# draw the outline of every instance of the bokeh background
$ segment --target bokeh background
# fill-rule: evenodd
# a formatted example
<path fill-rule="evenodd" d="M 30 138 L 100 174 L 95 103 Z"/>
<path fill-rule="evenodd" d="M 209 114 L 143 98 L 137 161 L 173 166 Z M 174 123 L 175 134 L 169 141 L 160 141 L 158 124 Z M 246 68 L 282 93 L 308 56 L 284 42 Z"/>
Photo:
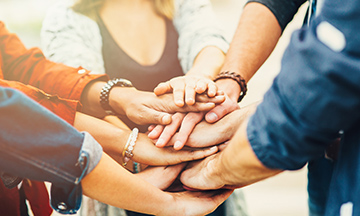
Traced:
<path fill-rule="evenodd" d="M 306 181 L 307 176 L 306 167 L 301 170 L 289 172 L 285 172 L 275 177 L 244 188 L 250 216 L 302 216 L 307 215 L 307 204 Z M 40 32 L 42 21 L 49 6 L 60 0 L 0 0 L 0 20 L 5 22 L 8 28 L 13 32 L 17 33 L 28 48 L 36 46 L 40 46 Z M 280 66 L 281 58 L 290 38 L 291 33 L 301 26 L 307 5 L 304 5 L 284 32 L 274 52 L 249 83 L 248 88 L 249 90 L 247 95 L 241 103 L 242 106 L 261 100 L 264 94 L 271 84 L 274 78 L 280 70 Z M 227 38 L 231 40 L 246 0 L 211 0 L 219 20 L 223 27 Z M 59 215 L 55 212 L 54 215 Z"/>

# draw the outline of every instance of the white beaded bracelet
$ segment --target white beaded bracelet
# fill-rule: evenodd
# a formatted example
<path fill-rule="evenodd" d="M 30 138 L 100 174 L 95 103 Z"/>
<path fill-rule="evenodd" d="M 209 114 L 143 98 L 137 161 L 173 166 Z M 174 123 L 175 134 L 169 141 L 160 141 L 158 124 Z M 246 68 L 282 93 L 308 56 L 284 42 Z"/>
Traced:
<path fill-rule="evenodd" d="M 138 132 L 139 132 L 138 128 L 134 128 L 131 133 L 129 137 L 122 153 L 123 159 L 124 160 L 123 167 L 124 165 L 125 167 L 130 160 L 132 156 L 133 158 L 133 154 L 132 152 L 136 143 L 137 138 L 138 136 Z"/>

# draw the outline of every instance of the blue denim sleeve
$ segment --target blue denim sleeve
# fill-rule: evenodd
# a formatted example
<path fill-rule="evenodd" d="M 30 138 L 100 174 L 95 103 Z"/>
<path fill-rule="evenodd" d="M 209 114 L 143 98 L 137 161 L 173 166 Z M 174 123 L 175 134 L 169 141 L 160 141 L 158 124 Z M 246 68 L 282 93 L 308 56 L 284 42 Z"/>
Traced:
<path fill-rule="evenodd" d="M 101 146 L 86 133 L 81 133 L 64 121 L 20 92 L 12 89 L 4 88 L 0 87 L 0 170 L 3 175 L 21 178 L 27 178 L 40 181 L 48 181 L 52 183 L 52 198 L 51 205 L 58 211 L 62 213 L 75 213 L 80 206 L 82 193 L 80 181 L 86 174 L 94 168 L 100 159 L 102 151 Z"/>
<path fill-rule="evenodd" d="M 352 1 L 330 0 L 325 2 L 319 16 L 312 21 L 309 28 L 304 28 L 294 33 L 288 48 L 284 54 L 281 71 L 274 81 L 273 85 L 265 95 L 263 103 L 259 105 L 255 114 L 251 117 L 247 130 L 248 137 L 255 154 L 266 167 L 287 170 L 300 169 L 309 160 L 321 155 L 330 141 L 337 137 L 339 131 L 349 131 L 360 119 L 360 39 L 359 35 L 360 23 L 360 1 Z"/>

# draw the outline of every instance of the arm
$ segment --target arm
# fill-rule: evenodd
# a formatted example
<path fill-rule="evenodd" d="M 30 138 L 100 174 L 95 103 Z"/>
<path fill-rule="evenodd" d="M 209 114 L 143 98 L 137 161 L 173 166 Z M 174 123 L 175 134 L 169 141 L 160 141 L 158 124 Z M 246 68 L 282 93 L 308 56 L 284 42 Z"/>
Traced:
<path fill-rule="evenodd" d="M 207 148 L 195 150 L 191 149 L 186 149 L 179 151 L 177 151 L 170 147 L 168 148 L 157 148 L 145 134 L 140 133 L 134 147 L 132 160 L 146 165 L 159 166 L 173 165 L 188 161 L 200 159 L 216 153 L 218 149 L 216 148 Z M 116 160 L 119 164 L 123 164 L 122 152 L 129 136 L 131 132 L 130 130 L 116 127 L 108 123 L 93 117 L 81 113 L 77 113 L 75 118 L 74 127 L 80 131 L 86 131 L 92 135 L 102 146 L 105 152 Z"/>
<path fill-rule="evenodd" d="M 285 27 L 291 20 L 304 0 L 281 0 L 277 1 L 269 0 L 257 0 L 255 1 L 250 1 L 244 8 L 238 26 L 231 44 L 221 71 L 230 71 L 238 73 L 244 78 L 247 83 L 268 57 L 271 53 L 276 45 Z M 220 91 L 224 91 L 231 101 L 225 101 L 225 103 L 215 108 L 206 115 L 206 120 L 211 123 L 216 121 L 232 110 L 230 107 L 237 101 L 241 92 L 239 85 L 233 79 L 222 79 L 215 82 Z"/>
<path fill-rule="evenodd" d="M 228 191 L 218 192 L 199 193 L 189 192 L 167 193 L 162 191 L 139 178 L 138 178 L 127 172 L 106 155 L 104 155 L 96 168 L 88 175 L 83 179 L 82 184 L 84 194 L 99 201 L 121 208 L 154 215 L 203 215 L 212 211 L 232 193 Z"/>
<path fill-rule="evenodd" d="M 282 170 L 293 170 L 301 168 L 308 161 L 323 155 L 326 148 L 331 142 L 337 138 L 340 130 L 349 131 L 358 126 L 360 102 L 359 98 L 360 90 L 358 83 L 360 79 L 359 67 L 360 41 L 355 35 L 359 26 L 360 17 L 351 15 L 356 13 L 360 6 L 359 2 L 344 2 L 336 0 L 325 2 L 321 14 L 313 20 L 309 28 L 304 28 L 294 33 L 289 46 L 286 51 L 282 63 L 282 70 L 265 96 L 263 103 L 259 105 L 256 112 L 250 119 L 248 124 L 244 124 L 239 130 L 228 146 L 223 152 L 196 165 L 182 175 L 181 180 L 187 185 L 204 189 L 217 188 L 227 185 L 242 186 L 255 182 L 278 173 Z M 337 46 L 330 42 L 334 34 L 338 34 L 337 41 Z M 344 17 L 343 10 L 348 12 Z M 198 171 L 203 167 L 205 171 Z"/>

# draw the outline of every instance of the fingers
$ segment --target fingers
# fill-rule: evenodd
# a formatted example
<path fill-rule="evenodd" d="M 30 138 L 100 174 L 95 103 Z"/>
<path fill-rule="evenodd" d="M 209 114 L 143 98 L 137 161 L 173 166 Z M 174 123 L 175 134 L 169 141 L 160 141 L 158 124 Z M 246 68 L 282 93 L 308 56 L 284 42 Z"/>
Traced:
<path fill-rule="evenodd" d="M 179 153 L 181 153 L 181 161 L 184 162 L 190 161 L 197 160 L 207 157 L 216 153 L 218 150 L 217 146 L 213 146 L 213 147 L 201 150 L 180 150 Z"/>
<path fill-rule="evenodd" d="M 195 88 L 196 86 L 194 80 L 193 82 L 189 82 L 186 84 L 185 93 L 185 101 L 187 105 L 193 105 L 195 103 L 195 99 L 196 93 Z"/>
<path fill-rule="evenodd" d="M 184 118 L 180 127 L 179 134 L 178 132 L 177 138 L 174 144 L 174 148 L 175 150 L 179 150 L 182 149 L 188 139 L 188 138 L 196 125 L 197 124 L 203 119 L 204 115 L 205 114 L 201 112 L 199 113 L 188 113 Z"/>
<path fill-rule="evenodd" d="M 214 97 L 211 97 L 211 98 L 204 94 L 200 94 L 202 95 L 196 95 L 196 102 L 200 103 L 204 103 L 211 102 L 217 104 L 223 103 L 224 102 L 226 98 L 225 99 L 225 95 L 218 94 Z M 220 91 L 219 93 L 221 93 Z"/>
<path fill-rule="evenodd" d="M 163 82 L 159 84 L 157 85 L 159 86 L 155 87 L 154 92 L 157 96 L 167 93 L 168 93 L 172 91 L 172 88 L 169 82 Z"/>
<path fill-rule="evenodd" d="M 171 123 L 171 114 L 164 112 L 159 111 L 149 108 L 145 108 L 141 111 L 143 112 L 136 112 L 128 114 L 129 119 L 135 123 L 140 125 L 151 124 L 156 124 L 167 125 Z"/>
<path fill-rule="evenodd" d="M 208 90 L 207 93 L 209 97 L 213 97 L 215 96 L 217 91 L 217 87 L 215 83 L 213 82 L 209 82 L 207 86 Z"/>
<path fill-rule="evenodd" d="M 214 123 L 223 117 L 227 114 L 235 110 L 240 108 L 238 104 L 227 97 L 226 98 L 225 102 L 217 106 L 213 109 L 208 112 L 205 116 L 205 120 L 209 123 Z"/>
<path fill-rule="evenodd" d="M 158 147 L 162 147 L 166 146 L 166 145 L 174 134 L 175 134 L 181 123 L 186 114 L 182 113 L 175 113 L 172 117 L 172 123 L 166 126 L 163 130 L 160 136 L 155 145 Z"/>
<path fill-rule="evenodd" d="M 149 132 L 148 136 L 150 139 L 155 139 L 159 138 L 159 137 L 163 131 L 165 127 L 164 125 L 158 125 L 154 126 L 150 133 Z M 150 132 L 150 128 L 149 126 L 149 130 Z"/>

